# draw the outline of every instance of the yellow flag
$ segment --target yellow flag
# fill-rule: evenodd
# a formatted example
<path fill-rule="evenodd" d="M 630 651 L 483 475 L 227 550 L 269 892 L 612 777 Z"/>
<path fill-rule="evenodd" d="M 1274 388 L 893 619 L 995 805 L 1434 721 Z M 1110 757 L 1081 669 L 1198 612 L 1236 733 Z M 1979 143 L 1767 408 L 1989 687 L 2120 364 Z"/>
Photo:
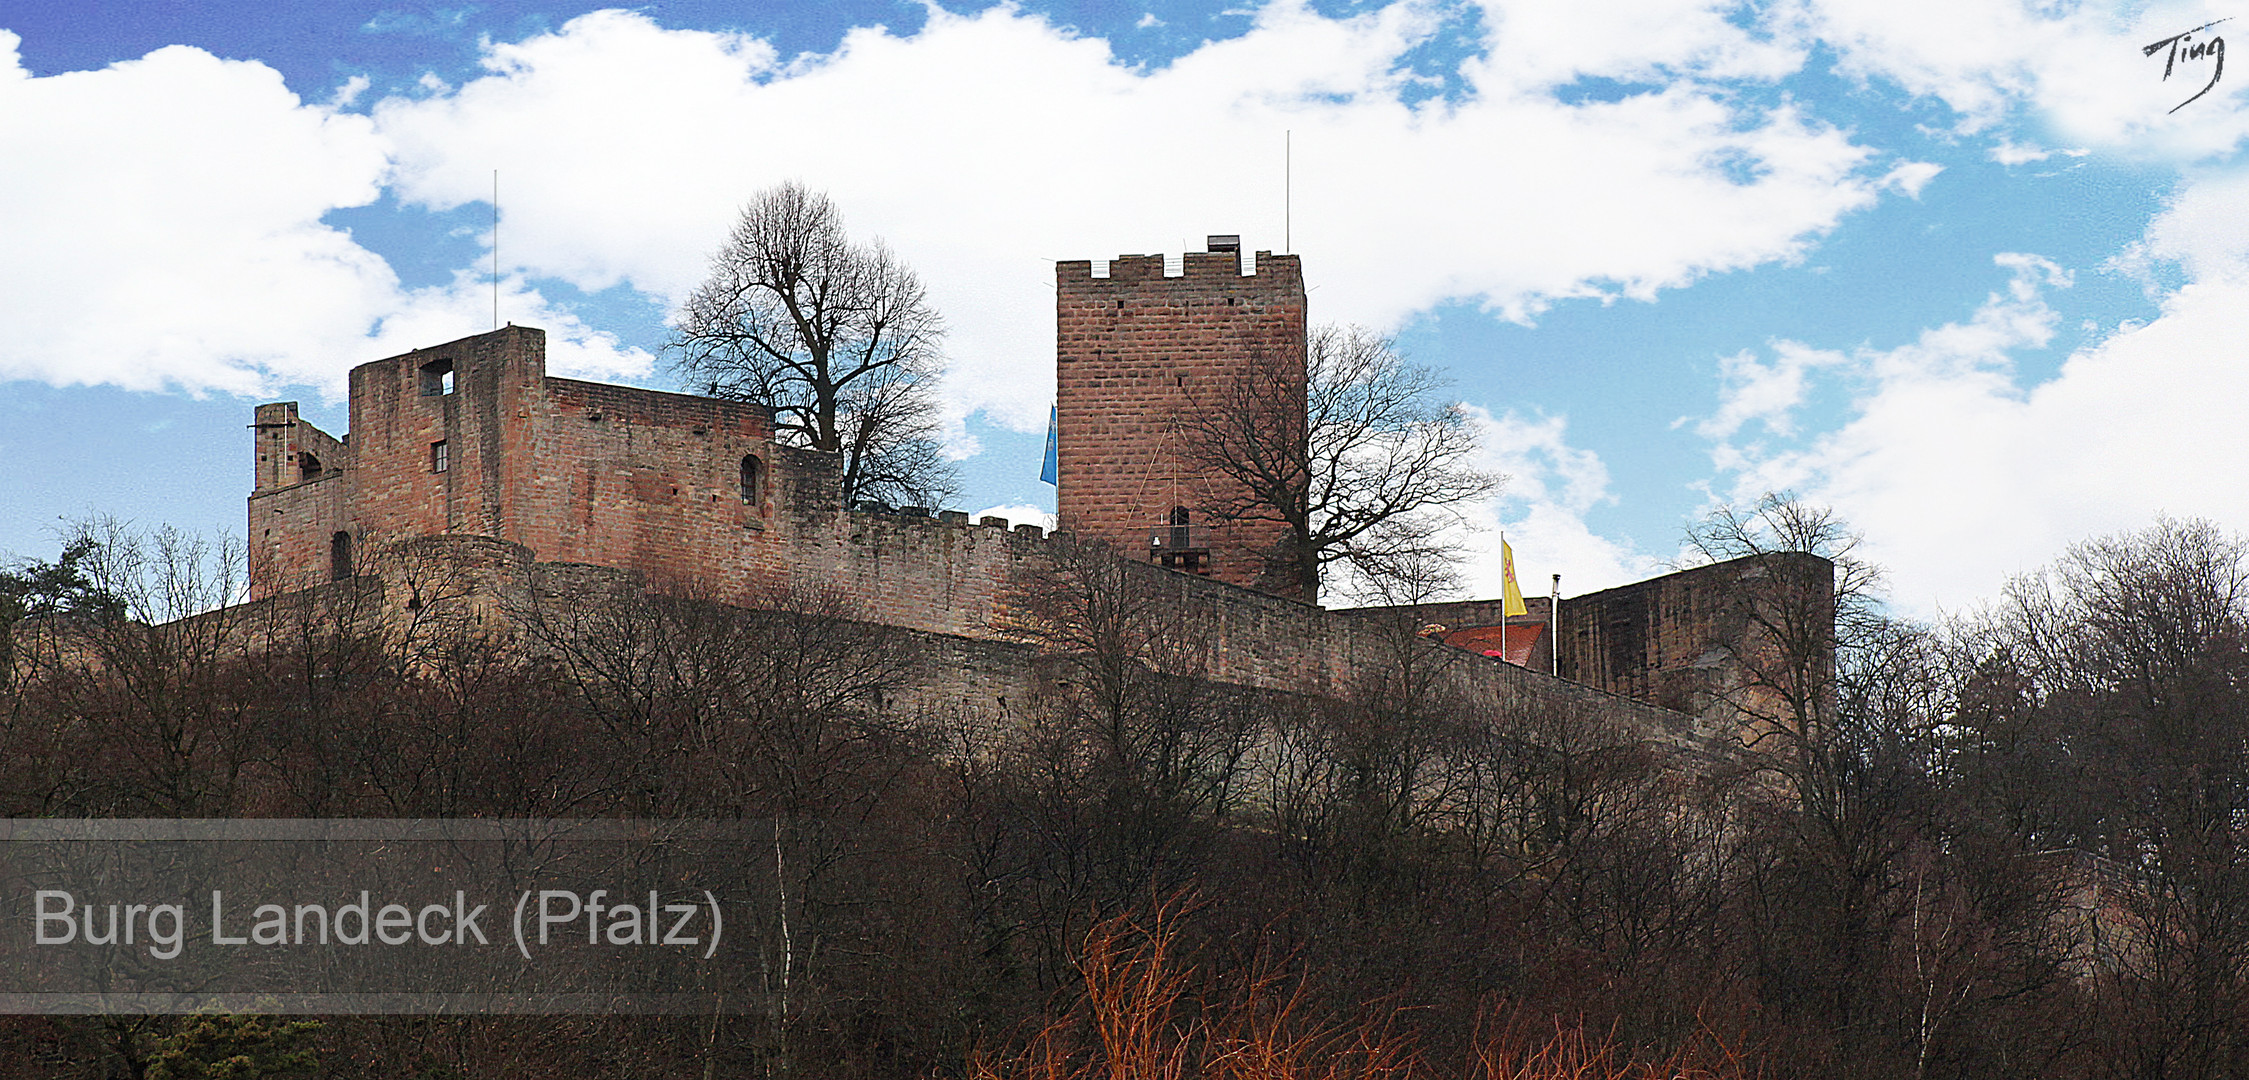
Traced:
<path fill-rule="evenodd" d="M 1527 609 L 1518 585 L 1511 548 L 1503 538 L 1502 543 L 1503 567 L 1503 616 L 1527 615 Z"/>

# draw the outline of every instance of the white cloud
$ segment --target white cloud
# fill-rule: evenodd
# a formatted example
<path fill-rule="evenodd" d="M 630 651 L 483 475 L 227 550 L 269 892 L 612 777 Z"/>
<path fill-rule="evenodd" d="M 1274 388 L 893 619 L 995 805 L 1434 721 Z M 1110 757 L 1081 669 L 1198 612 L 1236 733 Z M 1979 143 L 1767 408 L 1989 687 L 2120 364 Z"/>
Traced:
<path fill-rule="evenodd" d="M 883 235 L 920 270 L 952 324 L 954 419 L 977 408 L 1021 430 L 1038 431 L 1052 391 L 1052 261 L 1193 248 L 1205 232 L 1241 232 L 1252 247 L 1281 247 L 1281 132 L 1293 132 L 1293 234 L 1314 285 L 1313 317 L 1390 325 L 1443 299 L 1465 299 L 1521 319 L 1564 297 L 1649 298 L 1703 276 L 1797 258 L 1843 217 L 1886 196 L 1919 197 L 1939 167 L 1880 155 L 1771 89 L 1826 41 L 1849 73 L 1943 101 L 2002 165 L 2086 152 L 2164 163 L 2228 154 L 2249 130 L 2237 80 L 2173 114 L 2184 93 L 2139 46 L 2228 12 L 2197 0 L 2123 9 L 2031 1 L 1779 4 L 1747 28 L 1736 6 L 1702 0 L 1633 0 L 1588 31 L 1582 14 L 1536 0 L 1486 4 L 1484 49 L 1454 72 L 1457 94 L 1408 104 L 1422 81 L 1399 64 L 1442 25 L 1436 8 L 1411 0 L 1339 20 L 1284 0 L 1255 10 L 1251 31 L 1155 68 L 1122 65 L 1106 46 L 1004 5 L 967 17 L 933 9 L 920 34 L 854 30 L 834 52 L 786 59 L 757 37 L 668 30 L 640 14 L 602 11 L 530 39 L 487 46 L 487 74 L 455 86 L 436 79 L 354 116 L 365 82 L 347 82 L 324 104 L 300 101 L 271 69 L 176 46 L 100 70 L 33 79 L 0 30 L 1 378 L 250 392 L 296 382 L 335 390 L 351 364 L 484 329 L 492 316 L 480 267 L 417 291 L 323 216 L 383 196 L 437 209 L 484 201 L 498 167 L 506 193 L 506 318 L 547 328 L 556 371 L 606 379 L 648 372 L 652 359 L 585 325 L 536 290 L 549 277 L 592 291 L 623 283 L 663 298 L 685 293 L 744 198 L 786 177 L 830 191 L 861 235 Z M 2195 173 L 2120 265 L 2178 264 L 2189 279 L 2149 325 L 2122 327 L 2035 386 L 2016 375 L 2012 352 L 2049 341 L 2057 315 L 2041 298 L 2068 277 L 2035 256 L 2002 256 L 2016 280 L 1968 318 L 1889 351 L 1838 352 L 1787 341 L 1721 360 L 1721 405 L 1699 424 L 1735 494 L 1789 486 L 1835 503 L 1870 534 L 1911 606 L 1959 602 L 2083 536 L 2141 524 L 2157 510 L 2249 523 L 2249 494 L 2208 477 L 2242 459 L 2249 428 L 2227 412 L 2249 389 L 2249 175 Z M 1642 576 L 1650 560 L 1590 532 L 1584 518 L 1609 497 L 1600 459 L 1568 445 L 1562 419 L 1483 416 L 1494 466 L 1516 479 L 1480 520 L 1477 591 L 1496 590 L 1496 526 L 1505 521 L 1531 588 L 1557 568 L 1573 593 Z M 1824 380 L 1857 393 L 1848 422 L 1803 437 L 1805 401 Z M 1588 76 L 1622 84 L 1623 99 L 1575 101 Z"/>
<path fill-rule="evenodd" d="M 294 374 L 315 369 L 319 354 L 365 330 L 376 299 L 396 286 L 388 266 L 318 219 L 331 209 L 375 200 L 385 165 L 383 144 L 367 120 L 301 104 L 272 69 L 175 46 L 102 70 L 30 79 L 16 61 L 14 35 L 0 34 L 0 190 L 0 251 L 0 321 L 10 328 L 0 343 L 0 376 L 36 378 L 59 384 L 108 382 L 145 390 L 169 385 L 248 392 L 269 365 Z"/>
<path fill-rule="evenodd" d="M 394 296 L 377 326 L 360 345 L 361 354 L 337 370 L 338 376 L 352 364 L 434 345 L 492 328 L 492 284 L 486 275 L 463 272 L 446 286 L 418 290 Z M 557 307 L 517 277 L 501 282 L 500 310 L 506 322 L 542 328 L 547 334 L 546 365 L 550 374 L 603 381 L 645 376 L 653 368 L 654 358 L 639 348 L 622 346 L 614 335 L 588 326 L 573 313 Z M 333 396 L 342 394 L 341 382 L 323 385 Z"/>
<path fill-rule="evenodd" d="M 1805 400 L 1809 373 L 1845 362 L 1843 354 L 1811 348 L 1796 342 L 1780 341 L 1771 346 L 1777 355 L 1773 363 L 1761 363 L 1753 352 L 1745 351 L 1720 359 L 1721 405 L 1717 413 L 1697 425 L 1697 433 L 1715 440 L 1730 439 L 1749 421 L 1759 421 L 1774 435 L 1794 435 L 1793 412 Z"/>
<path fill-rule="evenodd" d="M 2070 357 L 2055 376 L 2027 386 L 2014 369 L 2011 352 L 2048 343 L 2057 317 L 2043 296 L 2069 279 L 2048 260 L 2016 255 L 1999 257 L 2015 274 L 2007 291 L 1993 294 L 1969 320 L 1927 330 L 1916 342 L 1890 351 L 1857 351 L 1837 371 L 1863 383 L 1848 422 L 1794 450 L 1717 444 L 1719 464 L 1735 474 L 1731 497 L 1745 499 L 1767 490 L 1791 489 L 1833 506 L 1868 535 L 1868 553 L 1891 569 L 1897 601 L 1913 614 L 1958 609 L 1994 592 L 2011 575 L 2048 563 L 2077 539 L 2144 525 L 2158 514 L 2211 517 L 2238 529 L 2249 520 L 2249 490 L 2229 479 L 2238 463 L 2249 459 L 2249 430 L 2238 414 L 2249 393 L 2249 234 L 2232 223 L 2249 182 L 2236 175 L 2195 184 L 2149 227 L 2146 257 L 2182 260 L 2195 278 L 2165 299 L 2161 316 L 2145 325 L 2128 325 Z"/>
<path fill-rule="evenodd" d="M 1493 0 L 1484 5 L 1485 19 L 1498 30 L 1487 68 L 1520 90 L 1547 90 L 1589 75 L 1633 83 L 1667 83 L 1677 79 L 1777 79 L 1796 70 L 1803 62 L 1805 46 L 1789 26 L 1765 26 L 1754 32 L 1737 24 L 1742 9 L 1735 3 L 1706 0 L 1623 0 L 1601 5 L 1596 11 L 1548 0 Z"/>
<path fill-rule="evenodd" d="M 2081 147 L 2051 150 L 2032 144 L 2018 144 L 2002 136 L 1987 152 L 1988 159 L 1998 164 L 2011 166 L 2048 160 L 2058 154 L 2069 158 L 2085 158 L 2093 152 L 2089 149 Z"/>
<path fill-rule="evenodd" d="M 1916 94 L 1938 97 L 1960 115 L 1963 130 L 1978 131 L 2004 118 L 2015 102 L 2032 94 L 2039 76 L 2038 58 L 2051 53 L 2074 32 L 2083 33 L 2091 17 L 2077 12 L 2052 17 L 2019 0 L 1971 3 L 1925 0 L 1876 4 L 1844 0 L 1816 0 L 1804 11 L 1808 30 L 1839 50 L 1842 72 L 1860 77 L 1882 76 Z"/>
<path fill-rule="evenodd" d="M 338 110 L 348 108 L 358 100 L 371 86 L 371 81 L 367 76 L 356 74 L 348 78 L 344 84 L 338 87 L 328 103 L 330 108 Z"/>
<path fill-rule="evenodd" d="M 1842 72 L 1862 79 L 1885 78 L 1918 95 L 1939 99 L 1955 112 L 1959 134 L 1992 134 L 1991 159 L 2007 165 L 2037 160 L 2048 152 L 2017 141 L 2009 129 L 2020 123 L 2049 130 L 2062 138 L 2147 160 L 2195 160 L 2231 152 L 2249 132 L 2249 109 L 2244 109 L 2240 83 L 2221 81 L 2202 99 L 2173 112 L 2214 76 L 2217 64 L 2208 58 L 2176 62 L 2166 79 L 2167 50 L 2148 56 L 2143 47 L 2234 13 L 2218 0 L 2167 0 L 2141 5 L 2051 3 L 2040 0 L 1891 0 L 1814 0 L 1802 9 L 1802 29 L 1837 50 Z"/>
<path fill-rule="evenodd" d="M 2164 211 L 2151 222 L 2141 243 L 2126 258 L 2178 263 L 2193 280 L 2238 283 L 2249 276 L 2249 215 L 2242 211 L 2249 203 L 2249 171 L 2238 169 L 2193 175 L 2175 193 Z"/>
<path fill-rule="evenodd" d="M 1497 598 L 1503 591 L 1502 539 L 1514 553 L 1519 587 L 1527 595 L 1543 595 L 1551 588 L 1552 574 L 1561 573 L 1565 595 L 1579 595 L 1650 577 L 1662 570 L 1658 560 L 1595 533 L 1585 521 L 1588 513 L 1611 501 L 1608 470 L 1596 453 L 1569 445 L 1566 418 L 1559 416 L 1526 417 L 1512 411 L 1496 414 L 1480 406 L 1464 405 L 1478 442 L 1473 467 L 1505 478 L 1498 493 L 1484 502 L 1454 507 L 1460 520 L 1440 537 L 1458 546 L 1456 571 L 1462 597 Z M 1330 607 L 1393 602 L 1376 593 L 1357 591 L 1347 572 L 1333 570 L 1320 601 Z"/>
<path fill-rule="evenodd" d="M 389 167 L 388 145 L 368 119 L 301 102 L 271 68 L 176 46 L 100 70 L 31 78 L 16 59 L 16 36 L 0 30 L 0 196 L 0 324 L 0 378 L 253 394 L 284 384 L 310 384 L 335 394 L 348 367 L 402 349 L 449 340 L 489 326 L 488 286 L 468 275 L 445 288 L 406 292 L 385 262 L 321 219 L 328 211 L 375 201 Z M 510 310 L 550 328 L 561 365 L 614 375 L 647 368 L 647 355 L 623 350 L 519 286 Z"/>
<path fill-rule="evenodd" d="M 1941 166 L 1926 162 L 1905 162 L 1895 167 L 1881 178 L 1880 187 L 1884 190 L 1895 191 L 1908 197 L 1918 199 L 1923 188 L 1943 171 Z"/>
<path fill-rule="evenodd" d="M 1461 568 L 1470 596 L 1497 597 L 1502 590 L 1501 533 L 1515 553 L 1519 587 L 1529 594 L 1541 594 L 1549 590 L 1551 574 L 1562 573 L 1565 595 L 1577 595 L 1641 579 L 1659 571 L 1656 560 L 1593 532 L 1584 519 L 1589 512 L 1610 500 L 1608 470 L 1596 453 L 1568 445 L 1565 417 L 1528 418 L 1511 412 L 1495 415 L 1481 408 L 1469 407 L 1482 449 L 1478 466 L 1509 477 L 1499 496 L 1486 505 L 1467 508 L 1472 528 L 1461 534 L 1467 553 Z"/>
<path fill-rule="evenodd" d="M 1444 299 L 1468 299 L 1521 319 L 1561 297 L 1647 298 L 1711 274 L 1795 258 L 1844 215 L 1925 183 L 1934 166 L 1886 161 L 1792 103 L 1764 106 L 1737 90 L 1793 73 L 1803 48 L 1789 32 L 1736 27 L 1731 7 L 1697 0 L 1641 0 L 1597 35 L 1533 2 L 1488 8 L 1489 50 L 1458 69 L 1458 95 L 1407 104 L 1423 80 L 1400 64 L 1444 25 L 1437 9 L 1409 0 L 1340 20 L 1280 0 L 1255 10 L 1251 30 L 1150 70 L 1121 65 L 1106 46 L 1004 5 L 967 17 L 933 9 L 917 35 L 855 29 L 834 52 L 786 60 L 756 37 L 665 29 L 641 14 L 600 11 L 520 42 L 487 45 L 485 74 L 453 86 L 435 78 L 358 116 L 341 110 L 364 94 L 347 82 L 326 106 L 298 100 L 271 69 L 177 47 L 103 70 L 34 79 L 0 52 L 0 153 L 5 153 L 8 342 L 0 343 L 0 376 L 248 391 L 286 382 L 324 384 L 400 339 L 422 344 L 483 328 L 474 267 L 438 290 L 403 290 L 389 267 L 322 216 L 391 193 L 412 207 L 447 208 L 485 200 L 501 170 L 513 319 L 544 322 L 584 372 L 645 370 L 649 360 L 575 324 L 534 290 L 546 278 L 594 291 L 622 283 L 666 299 L 690 289 L 741 201 L 778 180 L 797 177 L 836 196 L 860 235 L 882 235 L 921 272 L 953 327 L 952 419 L 979 408 L 1019 430 L 1037 430 L 1052 392 L 1051 260 L 1194 248 L 1206 232 L 1242 232 L 1252 247 L 1282 248 L 1282 132 L 1293 131 L 1293 243 L 1307 258 L 1315 317 L 1391 325 Z M 1568 103 L 1554 91 L 1586 75 L 1622 80 L 1636 91 L 1620 100 Z"/>
<path fill-rule="evenodd" d="M 2019 144 L 2003 136 L 1991 146 L 1987 153 L 1989 160 L 2002 165 L 2010 166 L 2038 162 L 2050 158 L 2053 152 L 2031 144 Z"/>
<path fill-rule="evenodd" d="M 673 299 L 693 285 L 739 204 L 767 184 L 794 177 L 833 194 L 861 235 L 882 235 L 921 272 L 952 325 L 954 414 L 980 409 L 1021 430 L 1036 430 L 1052 393 L 1051 261 L 1194 248 L 1207 232 L 1242 232 L 1251 247 L 1282 247 L 1282 132 L 1293 131 L 1294 247 L 1306 254 L 1317 318 L 1390 324 L 1443 298 L 1471 297 L 1522 317 L 1558 296 L 1650 296 L 1703 275 L 1793 257 L 1844 214 L 1872 203 L 1885 179 L 1863 172 L 1870 152 L 1790 105 L 1758 111 L 1692 79 L 1777 77 L 1795 61 L 1730 26 L 1710 4 L 1647 3 L 1649 19 L 1681 33 L 1615 39 L 1615 50 L 1588 49 L 1579 28 L 1511 9 L 1496 21 L 1494 58 L 1573 55 L 1571 66 L 1534 77 L 1498 59 L 1469 62 L 1463 99 L 1406 105 L 1399 57 L 1438 29 L 1434 12 L 1408 1 L 1349 19 L 1327 19 L 1290 0 L 1259 8 L 1250 31 L 1149 71 L 1122 66 L 1105 46 L 1003 5 L 969 17 L 934 11 L 916 36 L 854 30 L 834 53 L 782 63 L 761 40 L 665 29 L 638 15 L 610 11 L 573 20 L 556 33 L 490 48 L 487 74 L 446 95 L 381 102 L 373 116 L 396 146 L 399 194 L 440 208 L 484 199 L 493 166 L 504 170 L 509 258 L 524 272 L 596 289 L 622 282 Z M 1565 105 L 1539 83 L 1579 72 L 1675 80 L 1622 101 Z"/>

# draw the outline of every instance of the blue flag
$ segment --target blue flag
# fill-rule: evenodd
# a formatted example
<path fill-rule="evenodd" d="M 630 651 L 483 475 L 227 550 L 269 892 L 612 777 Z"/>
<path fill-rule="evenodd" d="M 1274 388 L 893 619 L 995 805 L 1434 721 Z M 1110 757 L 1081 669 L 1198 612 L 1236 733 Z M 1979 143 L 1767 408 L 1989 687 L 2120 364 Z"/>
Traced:
<path fill-rule="evenodd" d="M 1052 484 L 1058 484 L 1058 405 L 1050 408 L 1050 424 L 1046 439 L 1044 460 L 1040 477 L 1042 481 Z"/>

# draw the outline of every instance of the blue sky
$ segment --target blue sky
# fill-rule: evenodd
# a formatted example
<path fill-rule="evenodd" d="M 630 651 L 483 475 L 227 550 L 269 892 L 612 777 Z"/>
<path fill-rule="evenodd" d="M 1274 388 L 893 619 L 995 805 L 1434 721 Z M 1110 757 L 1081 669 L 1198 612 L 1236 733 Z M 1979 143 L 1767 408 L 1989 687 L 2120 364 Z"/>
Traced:
<path fill-rule="evenodd" d="M 1531 589 L 1559 571 L 1569 594 L 1634 580 L 1678 555 L 1680 530 L 1714 504 L 1784 488 L 1832 505 L 1862 531 L 1905 612 L 1961 611 L 2085 537 L 2191 515 L 2249 532 L 2249 252 L 2243 74 L 2209 83 L 2211 62 L 2141 47 L 2237 13 L 2224 4 L 1631 0 L 1590 15 L 1550 0 L 986 5 L 666 2 L 619 10 L 531 3 L 254 5 L 77 1 L 0 9 L 0 549 L 51 557 L 58 520 L 92 510 L 208 531 L 239 531 L 250 478 L 249 407 L 292 398 L 331 432 L 343 430 L 342 375 L 354 364 L 490 328 L 493 171 L 500 171 L 501 318 L 547 329 L 555 372 L 667 388 L 663 323 L 746 198 L 791 177 L 832 194 L 857 235 L 882 237 L 921 273 L 950 324 L 947 411 L 971 510 L 1051 511 L 1052 489 L 1035 478 L 1052 382 L 1052 261 L 1193 249 L 1218 231 L 1303 256 L 1314 320 L 1367 323 L 1453 376 L 1506 490 L 1469 514 L 1470 581 L 1492 593 L 1502 527 Z M 2196 30 L 2204 44 L 2249 20 Z"/>

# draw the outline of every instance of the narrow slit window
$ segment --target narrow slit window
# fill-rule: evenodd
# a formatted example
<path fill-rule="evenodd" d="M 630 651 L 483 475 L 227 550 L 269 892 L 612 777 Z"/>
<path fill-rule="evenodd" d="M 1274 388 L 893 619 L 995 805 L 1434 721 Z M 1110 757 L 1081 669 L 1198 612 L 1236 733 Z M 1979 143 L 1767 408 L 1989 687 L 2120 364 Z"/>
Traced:
<path fill-rule="evenodd" d="M 745 502 L 756 505 L 762 502 L 762 491 L 764 480 L 764 466 L 762 460 L 755 454 L 746 456 L 741 460 L 740 471 L 741 496 Z"/>
<path fill-rule="evenodd" d="M 447 471 L 449 467 L 449 458 L 448 445 L 446 441 L 441 440 L 431 444 L 430 450 L 431 472 L 442 473 Z"/>
<path fill-rule="evenodd" d="M 353 577 L 352 547 L 349 532 L 337 531 L 331 536 L 331 579 L 339 581 Z"/>

